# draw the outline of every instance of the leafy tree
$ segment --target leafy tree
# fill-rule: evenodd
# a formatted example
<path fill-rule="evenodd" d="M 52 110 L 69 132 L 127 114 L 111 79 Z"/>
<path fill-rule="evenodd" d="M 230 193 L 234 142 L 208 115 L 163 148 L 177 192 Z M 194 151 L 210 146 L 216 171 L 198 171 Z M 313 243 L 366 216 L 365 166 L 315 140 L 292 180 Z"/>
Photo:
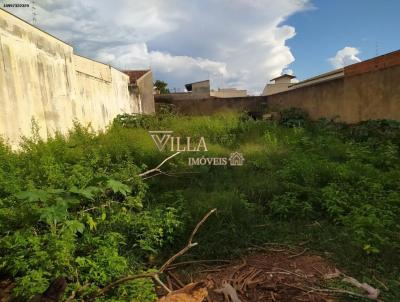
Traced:
<path fill-rule="evenodd" d="M 156 80 L 154 84 L 154 85 L 158 91 L 160 91 L 161 94 L 166 94 L 170 93 L 170 90 L 168 88 L 168 84 L 165 82 L 161 80 Z"/>

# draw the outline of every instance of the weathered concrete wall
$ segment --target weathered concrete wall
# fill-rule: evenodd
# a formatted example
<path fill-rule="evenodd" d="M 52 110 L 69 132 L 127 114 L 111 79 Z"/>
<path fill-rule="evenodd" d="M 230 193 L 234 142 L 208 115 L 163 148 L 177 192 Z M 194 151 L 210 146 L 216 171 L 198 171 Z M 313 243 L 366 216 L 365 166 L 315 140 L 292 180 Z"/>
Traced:
<path fill-rule="evenodd" d="M 17 146 L 22 135 L 27 136 L 31 134 L 32 118 L 39 124 L 40 134 L 44 138 L 58 131 L 65 133 L 72 127 L 74 119 L 86 125 L 90 123 L 95 130 L 104 129 L 117 114 L 138 112 L 138 95 L 128 92 L 129 77 L 109 66 L 73 54 L 73 47 L 21 20 L 0 8 L 0 135 L 8 140 L 13 147 Z"/>
<path fill-rule="evenodd" d="M 374 119 L 387 119 L 400 120 L 400 50 L 389 54 L 371 59 L 360 63 L 354 64 L 344 68 L 344 76 L 340 78 L 327 81 L 314 83 L 284 92 L 268 96 L 268 108 L 272 111 L 284 108 L 295 107 L 300 108 L 308 112 L 312 119 L 326 118 L 349 123 L 356 123 L 367 120 Z"/>
<path fill-rule="evenodd" d="M 344 102 L 344 80 L 342 78 L 308 86 L 268 96 L 268 111 L 279 111 L 283 109 L 293 107 L 300 108 L 308 112 L 310 118 L 315 120 L 321 118 L 333 119 L 337 117 L 347 110 L 347 106 Z"/>
<path fill-rule="evenodd" d="M 80 56 L 74 56 L 76 75 L 76 90 L 77 107 L 75 110 L 75 115 L 79 121 L 85 124 L 90 124 L 96 130 L 104 129 L 113 119 L 117 115 L 124 112 L 139 112 L 135 99 L 138 96 L 130 96 L 127 86 L 129 82 L 129 77 L 113 68 Z"/>
<path fill-rule="evenodd" d="M 165 104 L 173 105 L 177 112 L 189 115 L 210 115 L 217 112 L 228 111 L 232 111 L 241 112 L 245 111 L 252 112 L 262 112 L 267 105 L 267 98 L 263 96 L 246 97 L 228 98 L 217 98 L 213 97 L 203 98 L 194 98 L 190 97 L 186 99 L 182 98 L 177 99 L 173 96 L 166 95 L 155 95 L 155 99 L 156 105 Z"/>
<path fill-rule="evenodd" d="M 14 145 L 18 142 L 21 135 L 29 135 L 31 131 L 31 119 L 34 118 L 40 124 L 40 134 L 44 136 L 52 133 L 56 130 L 64 131 L 72 125 L 72 108 L 70 104 L 74 93 L 73 87 L 75 80 L 75 71 L 73 65 L 73 51 L 72 47 L 35 28 L 0 9 L 0 132 Z"/>
<path fill-rule="evenodd" d="M 345 70 L 344 93 L 344 101 L 348 100 L 347 107 L 348 109 L 341 114 L 341 120 L 352 123 L 365 120 L 374 119 L 387 119 L 400 120 L 400 51 L 399 54 L 399 65 L 358 74 L 350 74 L 351 69 Z"/>
<path fill-rule="evenodd" d="M 209 95 L 201 96 L 203 95 L 197 95 L 190 92 L 173 92 L 175 93 L 161 94 L 157 94 L 153 97 L 155 97 L 155 101 L 156 103 L 159 102 L 166 100 L 170 101 L 175 100 L 179 101 L 180 100 L 197 100 L 206 99 L 210 97 Z"/>
<path fill-rule="evenodd" d="M 143 76 L 137 80 L 137 86 L 138 86 L 141 103 L 142 108 L 142 112 L 146 114 L 152 114 L 155 112 L 155 108 L 153 92 L 153 78 L 152 71 L 149 71 Z"/>

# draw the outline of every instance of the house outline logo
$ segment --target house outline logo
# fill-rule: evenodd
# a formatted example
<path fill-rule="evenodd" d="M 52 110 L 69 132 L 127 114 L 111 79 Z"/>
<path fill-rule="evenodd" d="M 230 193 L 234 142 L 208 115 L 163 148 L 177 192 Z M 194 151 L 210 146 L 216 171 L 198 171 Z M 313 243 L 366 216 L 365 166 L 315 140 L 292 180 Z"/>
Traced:
<path fill-rule="evenodd" d="M 229 158 L 229 162 L 231 166 L 242 166 L 244 161 L 244 158 L 242 153 L 236 152 L 232 152 L 234 153 L 231 153 Z"/>

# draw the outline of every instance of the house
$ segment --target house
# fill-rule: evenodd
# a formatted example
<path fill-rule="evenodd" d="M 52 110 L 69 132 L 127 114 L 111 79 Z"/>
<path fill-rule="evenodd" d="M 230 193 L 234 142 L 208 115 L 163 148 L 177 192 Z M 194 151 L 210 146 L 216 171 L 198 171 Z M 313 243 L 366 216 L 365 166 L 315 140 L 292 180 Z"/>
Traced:
<path fill-rule="evenodd" d="M 187 91 L 192 93 L 192 95 L 201 96 L 210 96 L 210 82 L 209 80 L 205 80 L 203 81 L 202 81 L 186 84 L 185 87 Z"/>
<path fill-rule="evenodd" d="M 190 83 L 185 85 L 186 90 L 192 97 L 201 98 L 210 97 L 221 98 L 225 98 L 246 97 L 247 95 L 247 90 L 241 90 L 234 88 L 219 88 L 216 92 L 215 90 L 211 90 L 210 85 L 210 80 L 205 80 L 197 82 Z M 179 98 L 186 95 L 179 93 L 175 93 L 172 95 L 176 95 Z"/>
<path fill-rule="evenodd" d="M 344 76 L 344 68 L 340 68 L 302 81 L 294 83 L 291 81 L 296 77 L 291 75 L 285 74 L 276 78 L 270 80 L 276 82 L 272 84 L 267 84 L 265 87 L 262 95 L 270 95 L 279 93 L 294 89 L 311 85 L 318 84 L 336 79 L 343 78 Z"/>
<path fill-rule="evenodd" d="M 266 85 L 264 89 L 262 95 L 267 96 L 265 95 L 270 95 L 282 92 L 288 90 L 289 88 L 293 83 L 292 84 L 292 79 L 296 78 L 295 76 L 287 74 L 284 74 L 280 76 L 272 79 L 271 78 L 270 82 L 275 82 L 270 84 L 271 83 L 266 84 Z"/>
<path fill-rule="evenodd" d="M 124 70 L 123 72 L 129 76 L 129 88 L 131 92 L 137 94 L 139 97 L 139 103 L 141 107 L 140 110 L 141 113 L 150 114 L 154 113 L 155 109 L 154 107 L 153 84 L 153 78 L 151 70 Z"/>

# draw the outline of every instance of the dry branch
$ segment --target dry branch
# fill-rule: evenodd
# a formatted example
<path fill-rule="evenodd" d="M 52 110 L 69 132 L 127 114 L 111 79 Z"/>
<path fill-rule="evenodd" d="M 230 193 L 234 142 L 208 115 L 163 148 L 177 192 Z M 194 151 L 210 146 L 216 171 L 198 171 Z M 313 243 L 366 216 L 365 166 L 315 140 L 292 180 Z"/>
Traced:
<path fill-rule="evenodd" d="M 346 290 L 330 288 L 326 289 L 316 288 L 308 287 L 308 291 L 307 289 L 301 289 L 307 292 L 318 292 L 325 293 L 338 294 L 347 295 L 360 298 L 369 299 L 375 301 L 380 301 L 376 298 L 371 298 L 371 297 L 360 294 Z"/>
<path fill-rule="evenodd" d="M 75 300 L 76 295 L 82 292 L 89 287 L 90 284 L 89 283 L 85 283 L 83 286 L 79 287 L 76 291 L 72 291 L 71 295 L 64 301 L 66 302 L 71 302 Z"/>
<path fill-rule="evenodd" d="M 358 288 L 363 290 L 367 293 L 367 297 L 373 300 L 376 300 L 378 297 L 380 292 L 379 289 L 377 289 L 373 287 L 366 283 L 360 283 L 359 281 L 352 277 L 347 277 L 343 279 L 343 281 L 349 283 Z"/>
<path fill-rule="evenodd" d="M 159 270 L 160 273 L 164 272 L 166 268 L 180 256 L 187 252 L 189 249 L 197 245 L 198 244 L 192 242 L 194 237 L 198 230 L 201 226 L 209 217 L 211 215 L 216 211 L 216 209 L 212 209 L 212 210 L 208 212 L 196 226 L 192 233 L 186 246 L 181 250 L 165 262 Z"/>
<path fill-rule="evenodd" d="M 309 248 L 305 248 L 303 251 L 297 254 L 289 256 L 288 259 L 290 259 L 298 257 L 304 254 L 308 249 Z"/>
<path fill-rule="evenodd" d="M 179 279 L 172 271 L 168 271 L 167 273 L 166 271 L 167 275 L 168 275 L 172 278 L 175 283 L 177 283 L 178 287 L 179 288 L 183 288 L 185 286 Z"/>
<path fill-rule="evenodd" d="M 213 209 L 207 213 L 197 224 L 191 234 L 188 241 L 187 245 L 177 253 L 170 258 L 162 265 L 160 269 L 154 272 L 150 272 L 141 274 L 133 275 L 126 276 L 115 281 L 109 284 L 100 290 L 94 295 L 90 301 L 92 301 L 94 298 L 105 294 L 112 289 L 121 284 L 132 280 L 146 278 L 150 278 L 161 285 L 169 294 L 172 291 L 159 279 L 159 274 L 163 273 L 177 258 L 181 256 L 194 246 L 198 244 L 192 242 L 194 237 L 201 226 L 209 217 L 211 215 L 217 210 Z M 158 166 L 160 167 L 163 163 Z"/>
<path fill-rule="evenodd" d="M 214 259 L 210 259 L 208 260 L 199 260 L 187 261 L 176 263 L 170 266 L 168 269 L 169 270 L 173 269 L 179 266 L 189 265 L 192 264 L 207 263 L 216 262 L 225 263 L 229 263 L 232 261 L 228 260 L 222 260 Z"/>
<path fill-rule="evenodd" d="M 181 153 L 182 152 L 177 152 L 163 160 L 158 166 L 154 168 L 144 172 L 138 175 L 141 177 L 148 178 L 153 177 L 151 176 L 147 176 L 154 173 L 156 173 L 157 175 L 165 173 L 163 172 L 162 172 L 160 168 L 167 162 L 171 159 L 177 155 Z"/>
<path fill-rule="evenodd" d="M 231 286 L 228 282 L 224 281 L 223 282 L 222 288 L 214 290 L 214 292 L 218 293 L 223 294 L 226 301 L 239 302 L 241 302 L 234 287 Z"/>

